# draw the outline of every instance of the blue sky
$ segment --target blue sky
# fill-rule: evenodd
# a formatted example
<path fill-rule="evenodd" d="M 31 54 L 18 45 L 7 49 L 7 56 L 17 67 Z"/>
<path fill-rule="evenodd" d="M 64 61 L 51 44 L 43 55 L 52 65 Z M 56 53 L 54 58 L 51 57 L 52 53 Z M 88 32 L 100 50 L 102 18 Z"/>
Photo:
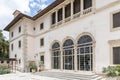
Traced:
<path fill-rule="evenodd" d="M 38 10 L 43 9 L 49 5 L 54 1 L 56 0 L 31 0 L 29 4 L 30 10 L 30 15 L 32 16 L 36 14 Z"/>
<path fill-rule="evenodd" d="M 0 29 L 3 30 L 14 18 L 14 16 L 12 15 L 15 10 L 18 10 L 25 14 L 32 16 L 33 16 L 38 13 L 36 12 L 40 10 L 40 9 L 44 9 L 45 8 L 53 2 L 56 0 L 0 0 L 0 11 L 1 9 L 0 16 Z M 8 32 L 3 31 L 5 32 L 3 32 L 4 34 L 7 38 L 8 40 L 9 37 Z"/>

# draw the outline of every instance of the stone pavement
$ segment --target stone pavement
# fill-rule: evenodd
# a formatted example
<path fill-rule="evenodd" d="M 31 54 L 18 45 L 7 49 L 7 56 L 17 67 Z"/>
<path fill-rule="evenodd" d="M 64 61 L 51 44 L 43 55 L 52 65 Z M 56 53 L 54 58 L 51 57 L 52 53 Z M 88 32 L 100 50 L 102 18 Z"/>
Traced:
<path fill-rule="evenodd" d="M 61 80 L 59 79 L 53 78 L 43 77 L 31 74 L 32 73 L 25 73 L 18 72 L 9 74 L 1 75 L 0 76 L 0 80 Z"/>

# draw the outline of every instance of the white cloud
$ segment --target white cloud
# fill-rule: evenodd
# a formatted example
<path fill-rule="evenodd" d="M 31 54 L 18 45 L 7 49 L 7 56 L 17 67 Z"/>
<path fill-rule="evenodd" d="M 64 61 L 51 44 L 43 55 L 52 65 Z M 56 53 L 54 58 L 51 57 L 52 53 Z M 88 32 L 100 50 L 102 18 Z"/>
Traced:
<path fill-rule="evenodd" d="M 0 0 L 0 11 L 1 9 L 0 14 L 0 29 L 4 29 L 5 27 L 13 18 L 12 14 L 16 9 L 21 11 L 23 13 L 30 13 L 29 2 L 29 0 Z M 6 32 L 4 32 L 5 36 L 8 37 L 8 33 Z"/>
<path fill-rule="evenodd" d="M 45 4 L 42 4 L 40 8 L 43 9 L 47 7 L 49 5 Z"/>
<path fill-rule="evenodd" d="M 43 9 L 49 5 L 45 3 L 49 0 L 1 0 L 0 1 L 0 11 L 1 9 L 0 14 L 0 29 L 4 29 L 6 25 L 8 25 L 9 24 L 11 20 L 13 20 L 14 17 L 12 15 L 15 10 L 17 10 L 21 11 L 21 12 L 26 14 L 30 14 L 31 10 L 30 7 L 32 7 L 32 9 L 36 8 L 36 7 L 40 9 Z M 4 34 L 8 39 L 8 35 L 9 36 L 7 32 L 4 32 Z M 41 3 L 39 2 L 41 1 Z"/>
<path fill-rule="evenodd" d="M 30 3 L 30 6 L 33 8 L 39 4 L 35 2 L 31 2 L 33 3 Z"/>

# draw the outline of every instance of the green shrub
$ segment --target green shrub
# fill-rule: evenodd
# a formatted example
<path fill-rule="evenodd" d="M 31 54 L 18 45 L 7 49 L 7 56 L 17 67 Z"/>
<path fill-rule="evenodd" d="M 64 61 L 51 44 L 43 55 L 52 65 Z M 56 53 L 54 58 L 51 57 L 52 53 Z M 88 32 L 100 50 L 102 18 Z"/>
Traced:
<path fill-rule="evenodd" d="M 120 76 L 120 65 L 116 66 L 108 66 L 107 68 L 103 68 L 103 73 L 104 73 L 109 77 L 111 77 Z"/>
<path fill-rule="evenodd" d="M 7 64 L 1 64 L 0 62 L 0 74 L 6 74 L 10 73 L 10 70 Z"/>

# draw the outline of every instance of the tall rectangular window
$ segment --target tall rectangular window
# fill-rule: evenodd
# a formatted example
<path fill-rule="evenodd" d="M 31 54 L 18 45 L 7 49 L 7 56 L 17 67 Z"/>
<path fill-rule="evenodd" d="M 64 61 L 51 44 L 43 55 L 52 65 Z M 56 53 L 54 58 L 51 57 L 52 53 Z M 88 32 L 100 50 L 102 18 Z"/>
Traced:
<path fill-rule="evenodd" d="M 19 28 L 19 34 L 21 31 L 21 25 Z"/>
<path fill-rule="evenodd" d="M 120 47 L 113 47 L 113 64 L 120 64 Z"/>
<path fill-rule="evenodd" d="M 21 48 L 21 41 L 18 41 L 18 47 Z"/>
<path fill-rule="evenodd" d="M 74 0 L 74 2 L 73 6 L 74 4 L 73 8 L 74 12 L 73 10 L 74 14 L 75 14 L 79 12 L 80 12 L 80 0 Z"/>
<path fill-rule="evenodd" d="M 11 37 L 15 36 L 14 35 L 13 31 L 12 33 L 11 31 Z"/>
<path fill-rule="evenodd" d="M 44 23 L 41 23 L 40 26 L 40 30 L 44 29 Z"/>
<path fill-rule="evenodd" d="M 11 49 L 13 52 L 14 47 L 13 43 L 12 45 L 11 43 Z"/>
<path fill-rule="evenodd" d="M 43 54 L 40 58 L 44 65 L 44 56 Z"/>
<path fill-rule="evenodd" d="M 54 13 L 56 12 L 52 13 L 52 24 L 55 24 L 56 22 L 56 13 Z"/>
<path fill-rule="evenodd" d="M 113 28 L 115 28 L 120 27 L 120 12 L 113 14 Z"/>
<path fill-rule="evenodd" d="M 41 39 L 40 40 L 40 46 L 44 46 L 44 38 L 43 38 Z"/>
<path fill-rule="evenodd" d="M 69 2 L 69 4 L 65 6 L 65 18 L 72 16 L 71 15 L 71 4 Z"/>
<path fill-rule="evenodd" d="M 58 22 L 62 20 L 63 16 L 62 15 L 62 8 L 58 10 Z"/>
<path fill-rule="evenodd" d="M 84 9 L 86 9 L 92 7 L 92 0 L 84 0 Z"/>

